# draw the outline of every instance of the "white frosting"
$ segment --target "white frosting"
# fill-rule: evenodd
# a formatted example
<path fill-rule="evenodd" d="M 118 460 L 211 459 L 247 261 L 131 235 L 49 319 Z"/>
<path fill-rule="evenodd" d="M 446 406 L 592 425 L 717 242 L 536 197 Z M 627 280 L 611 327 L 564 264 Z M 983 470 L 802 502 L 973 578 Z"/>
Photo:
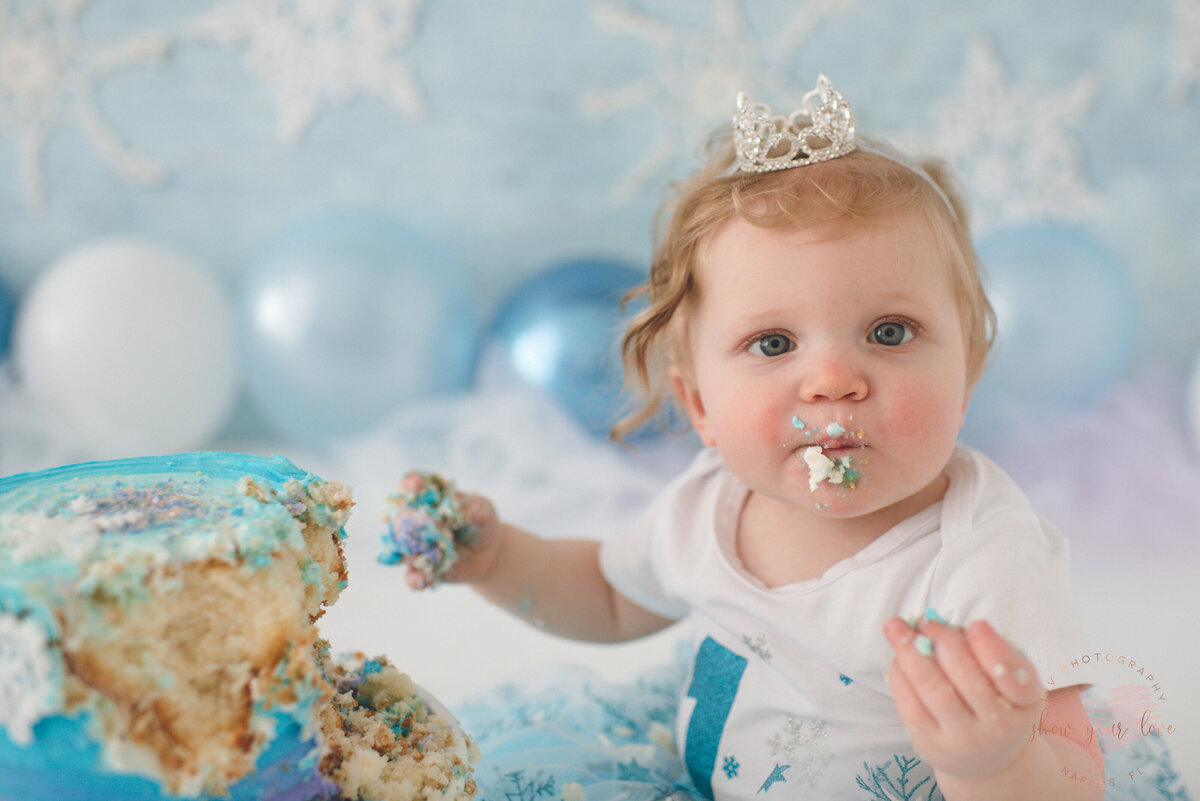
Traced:
<path fill-rule="evenodd" d="M 6 729 L 9 740 L 20 746 L 28 745 L 32 740 L 32 726 L 52 709 L 55 691 L 50 661 L 47 655 L 47 638 L 41 628 L 31 620 L 20 618 L 12 614 L 0 613 L 0 728 Z"/>
<path fill-rule="evenodd" d="M 81 496 L 73 499 L 67 505 L 68 510 L 73 514 L 78 515 L 89 515 L 93 514 L 97 511 L 98 507 L 94 500 L 88 499 Z"/>
<path fill-rule="evenodd" d="M 99 515 L 95 517 L 95 525 L 103 531 L 121 531 L 144 524 L 148 518 L 144 512 L 137 510 L 127 510 L 120 512 L 115 512 L 105 515 Z"/>
<path fill-rule="evenodd" d="M 106 736 L 102 738 L 104 763 L 117 772 L 137 774 L 163 781 L 165 777 L 158 757 L 150 747 L 123 739 Z M 199 773 L 189 774 L 174 791 L 183 796 L 198 796 L 204 788 L 204 776 Z"/>
<path fill-rule="evenodd" d="M 814 491 L 823 479 L 832 484 L 839 485 L 843 483 L 845 478 L 845 472 L 851 462 L 848 456 L 835 461 L 825 455 L 821 446 L 814 445 L 806 448 L 803 455 L 804 460 L 809 468 L 809 481 L 810 491 Z"/>
<path fill-rule="evenodd" d="M 80 518 L 34 514 L 9 513 L 0 515 L 0 549 L 8 550 L 7 557 L 19 564 L 59 556 L 76 562 L 92 551 L 101 531 L 94 521 L 84 518 Z"/>

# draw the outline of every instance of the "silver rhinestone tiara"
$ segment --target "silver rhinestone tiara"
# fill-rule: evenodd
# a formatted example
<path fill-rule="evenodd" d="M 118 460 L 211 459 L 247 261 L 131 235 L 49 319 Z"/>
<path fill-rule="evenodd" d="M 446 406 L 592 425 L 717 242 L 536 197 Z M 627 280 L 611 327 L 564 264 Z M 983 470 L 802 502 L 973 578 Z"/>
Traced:
<path fill-rule="evenodd" d="M 766 104 L 753 102 L 744 92 L 737 95 L 737 112 L 733 118 L 733 140 L 736 156 L 733 171 L 757 173 L 788 169 L 835 159 L 858 150 L 880 155 L 915 173 L 927 182 L 940 198 L 955 221 L 959 219 L 953 205 L 944 191 L 922 167 L 888 146 L 857 140 L 855 132 L 855 123 L 850 104 L 822 73 L 814 89 L 805 94 L 801 108 L 786 116 L 774 115 Z"/>
<path fill-rule="evenodd" d="M 832 85 L 825 75 L 820 74 L 816 88 L 804 95 L 802 108 L 795 111 L 789 116 L 774 115 L 765 104 L 752 102 L 745 93 L 738 93 L 733 138 L 739 171 L 746 172 L 764 172 L 791 168 L 830 160 L 853 152 L 857 147 L 854 120 L 849 103 Z"/>

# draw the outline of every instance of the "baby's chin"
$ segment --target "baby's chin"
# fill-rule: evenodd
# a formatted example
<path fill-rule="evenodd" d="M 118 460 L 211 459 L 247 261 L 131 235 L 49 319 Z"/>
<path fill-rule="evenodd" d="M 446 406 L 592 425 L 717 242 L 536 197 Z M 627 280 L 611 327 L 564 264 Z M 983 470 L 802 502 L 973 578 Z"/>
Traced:
<path fill-rule="evenodd" d="M 823 483 L 814 491 L 809 489 L 808 478 L 805 474 L 797 477 L 788 476 L 782 483 L 771 487 L 750 488 L 754 491 L 807 517 L 814 516 L 826 519 L 851 519 L 870 514 L 880 508 L 881 504 L 872 502 L 869 497 L 864 496 L 861 486 L 855 489 L 828 485 Z"/>
<path fill-rule="evenodd" d="M 885 488 L 881 484 L 866 478 L 859 481 L 854 489 L 850 489 L 822 484 L 814 491 L 808 493 L 807 476 L 802 488 L 808 495 L 808 506 L 814 514 L 827 519 L 860 521 L 871 518 L 881 534 L 941 500 L 944 496 L 949 484 L 944 471 L 930 478 L 928 482 L 902 486 L 890 485 Z"/>
<path fill-rule="evenodd" d="M 808 493 L 807 503 L 801 502 L 801 507 L 805 506 L 819 517 L 830 519 L 847 520 L 864 517 L 878 511 L 879 505 L 870 504 L 855 490 L 841 490 L 837 488 L 819 488 L 814 492 L 805 489 Z"/>

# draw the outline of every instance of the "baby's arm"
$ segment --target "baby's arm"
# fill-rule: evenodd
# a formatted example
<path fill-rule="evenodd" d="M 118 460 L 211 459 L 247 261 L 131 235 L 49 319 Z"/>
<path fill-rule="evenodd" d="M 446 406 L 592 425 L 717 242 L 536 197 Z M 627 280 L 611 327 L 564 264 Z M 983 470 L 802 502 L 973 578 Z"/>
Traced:
<path fill-rule="evenodd" d="M 614 590 L 604 577 L 599 566 L 599 541 L 572 539 L 543 539 L 500 520 L 492 503 L 480 495 L 458 493 L 466 518 L 474 530 L 469 542 L 458 543 L 458 560 L 443 577 L 448 582 L 469 583 L 481 596 L 542 630 L 569 638 L 597 642 L 618 642 L 653 634 L 675 621 L 649 613 Z M 427 587 L 428 577 L 410 564 L 406 580 L 414 588 Z"/>
<path fill-rule="evenodd" d="M 1025 801 L 1099 801 L 1104 793 L 1103 759 L 1076 688 L 1066 688 L 1045 696 L 1033 664 L 986 623 L 977 621 L 961 631 L 937 622 L 922 621 L 917 632 L 899 617 L 888 620 L 884 630 L 897 655 L 889 670 L 889 683 L 898 709 L 920 754 L 934 766 L 940 790 L 948 801 L 998 801 L 1019 798 Z"/>
<path fill-rule="evenodd" d="M 546 631 L 575 639 L 597 642 L 619 642 L 652 634 L 673 622 L 653 614 L 631 602 L 614 590 L 602 574 L 599 564 L 600 543 L 596 541 L 565 539 L 544 540 L 508 524 L 500 523 L 502 543 L 491 569 L 473 583 L 474 588 L 486 599 Z"/>

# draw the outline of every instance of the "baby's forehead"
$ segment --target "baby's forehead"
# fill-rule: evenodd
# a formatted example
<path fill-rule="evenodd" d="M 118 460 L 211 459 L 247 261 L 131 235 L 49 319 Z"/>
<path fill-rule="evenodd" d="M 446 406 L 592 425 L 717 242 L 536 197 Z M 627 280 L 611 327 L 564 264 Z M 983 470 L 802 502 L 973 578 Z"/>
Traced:
<path fill-rule="evenodd" d="M 693 267 L 694 272 L 703 275 L 723 266 L 722 257 L 732 257 L 729 261 L 736 262 L 741 253 L 738 245 L 773 240 L 784 248 L 792 244 L 798 248 L 809 245 L 848 243 L 873 235 L 895 238 L 898 248 L 915 243 L 929 245 L 939 252 L 943 250 L 934 227 L 924 215 L 914 212 L 871 217 L 808 221 L 793 221 L 775 218 L 765 222 L 757 217 L 733 212 L 720 222 L 701 243 Z"/>
<path fill-rule="evenodd" d="M 724 219 L 697 251 L 692 268 L 693 275 L 692 312 L 703 301 L 723 293 L 754 274 L 760 281 L 769 282 L 774 275 L 803 275 L 819 281 L 826 266 L 838 278 L 841 270 L 853 271 L 859 257 L 894 264 L 895 272 L 878 272 L 864 290 L 904 288 L 907 281 L 919 275 L 931 275 L 924 267 L 928 265 L 939 271 L 956 304 L 964 308 L 967 301 L 960 293 L 950 250 L 939 238 L 935 226 L 918 212 L 864 219 L 841 219 L 808 225 L 777 221 L 765 225 L 756 220 L 735 213 Z M 812 250 L 811 260 L 804 256 L 792 260 L 788 253 L 793 246 L 799 251 Z"/>

